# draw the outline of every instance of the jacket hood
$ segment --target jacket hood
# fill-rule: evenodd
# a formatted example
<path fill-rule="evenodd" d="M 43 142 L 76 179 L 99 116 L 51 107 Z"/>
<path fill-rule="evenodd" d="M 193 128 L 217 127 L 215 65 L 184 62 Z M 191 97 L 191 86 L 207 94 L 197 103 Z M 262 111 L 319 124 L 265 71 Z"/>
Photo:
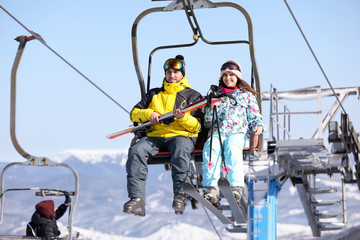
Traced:
<path fill-rule="evenodd" d="M 36 210 L 39 214 L 47 219 L 50 219 L 54 217 L 55 212 L 54 208 L 54 204 L 53 200 L 44 200 L 46 201 L 39 202 L 35 207 Z"/>

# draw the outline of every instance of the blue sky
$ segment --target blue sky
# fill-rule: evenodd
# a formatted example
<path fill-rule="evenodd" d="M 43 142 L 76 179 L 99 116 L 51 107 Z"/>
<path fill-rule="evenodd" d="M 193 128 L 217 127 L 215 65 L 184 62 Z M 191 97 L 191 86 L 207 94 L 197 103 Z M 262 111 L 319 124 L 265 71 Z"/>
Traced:
<path fill-rule="evenodd" d="M 36 40 L 28 43 L 18 70 L 16 136 L 23 149 L 32 155 L 49 157 L 68 149 L 123 149 L 129 146 L 132 135 L 123 136 L 114 140 L 105 139 L 107 134 L 127 128 L 131 124 L 127 113 L 110 100 L 40 43 Z M 129 111 L 140 100 L 140 91 L 132 59 L 131 40 L 131 27 L 136 17 L 143 11 L 149 8 L 165 6 L 171 1 L 154 2 L 147 0 L 119 1 L 112 0 L 102 1 L 47 1 L 3 0 L 0 4 L 31 30 L 40 34 L 47 43 L 51 47 Z M 262 91 L 268 91 L 271 85 L 282 91 L 320 85 L 324 88 L 329 87 L 294 22 L 283 1 L 253 0 L 233 1 L 245 8 L 252 18 L 254 29 L 255 53 L 259 71 Z M 333 0 L 290 0 L 288 2 L 334 88 L 360 86 L 358 71 L 360 67 L 360 27 L 360 2 L 356 0 L 337 1 Z M 211 84 L 216 84 L 221 64 L 229 59 L 235 59 L 242 64 L 244 80 L 249 81 L 249 59 L 246 45 L 210 46 L 200 42 L 192 48 L 165 50 L 155 53 L 152 64 L 152 87 L 159 86 L 163 77 L 162 65 L 165 60 L 178 54 L 184 55 L 186 63 L 186 75 L 193 88 L 205 95 Z M 30 34 L 4 12 L 0 11 L 0 161 L 23 161 L 12 145 L 10 137 L 10 73 L 18 46 L 15 37 Z M 156 13 L 143 18 L 138 27 L 138 40 L 140 64 L 144 78 L 147 78 L 147 62 L 150 51 L 159 46 L 192 42 L 192 32 L 182 11 L 166 13 Z M 205 38 L 212 41 L 245 39 L 246 30 L 243 18 L 237 10 L 221 8 L 196 11 Z M 360 131 L 359 99 L 351 95 L 344 105 L 356 129 Z M 300 119 L 297 126 L 293 125 L 294 137 L 311 137 L 317 122 Z M 306 109 L 316 109 L 315 102 L 296 104 Z M 268 124 L 268 102 L 263 102 L 264 116 Z M 323 100 L 325 106 L 333 100 Z"/>

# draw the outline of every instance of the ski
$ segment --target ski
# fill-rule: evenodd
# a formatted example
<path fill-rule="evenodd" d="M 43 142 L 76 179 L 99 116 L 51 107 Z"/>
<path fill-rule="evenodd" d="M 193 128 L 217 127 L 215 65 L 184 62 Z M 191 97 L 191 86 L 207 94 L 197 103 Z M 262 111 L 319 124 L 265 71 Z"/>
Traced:
<path fill-rule="evenodd" d="M 229 181 L 225 178 L 220 178 L 218 181 L 218 185 L 221 192 L 224 196 L 228 202 L 230 206 L 231 211 L 234 217 L 237 224 L 242 223 L 247 223 L 245 215 L 237 203 L 235 198 L 232 192 Z"/>
<path fill-rule="evenodd" d="M 117 132 L 108 135 L 106 138 L 111 139 L 124 135 L 128 133 L 136 132 L 137 131 L 152 126 L 151 121 L 147 121 L 143 123 L 139 123 L 139 125 Z M 203 98 L 187 106 L 182 109 L 181 110 L 182 113 L 190 112 L 199 108 L 204 107 L 207 103 L 207 98 Z M 173 118 L 173 115 L 174 111 L 163 114 L 159 116 L 159 119 L 160 123 L 166 120 Z M 221 100 L 217 98 L 213 98 L 211 101 L 212 104 L 220 101 Z"/>
<path fill-rule="evenodd" d="M 230 220 L 224 215 L 223 215 L 221 211 L 212 205 L 209 201 L 204 198 L 199 193 L 194 187 L 191 183 L 189 183 L 185 182 L 183 185 L 183 189 L 185 192 L 187 194 L 194 198 L 196 200 L 209 210 L 224 224 L 233 224 L 231 220 Z"/>

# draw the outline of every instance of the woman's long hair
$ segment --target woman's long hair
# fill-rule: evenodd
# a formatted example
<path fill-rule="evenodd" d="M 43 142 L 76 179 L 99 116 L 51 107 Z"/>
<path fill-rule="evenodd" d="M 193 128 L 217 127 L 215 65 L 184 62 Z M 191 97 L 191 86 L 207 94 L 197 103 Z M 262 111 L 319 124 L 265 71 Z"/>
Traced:
<path fill-rule="evenodd" d="M 260 94 L 258 93 L 245 81 L 237 77 L 237 81 L 236 85 L 238 88 L 242 88 L 248 91 L 249 91 L 255 95 L 256 95 Z M 219 86 L 226 88 L 228 87 L 224 84 L 224 83 L 222 79 L 222 75 L 219 80 Z"/>

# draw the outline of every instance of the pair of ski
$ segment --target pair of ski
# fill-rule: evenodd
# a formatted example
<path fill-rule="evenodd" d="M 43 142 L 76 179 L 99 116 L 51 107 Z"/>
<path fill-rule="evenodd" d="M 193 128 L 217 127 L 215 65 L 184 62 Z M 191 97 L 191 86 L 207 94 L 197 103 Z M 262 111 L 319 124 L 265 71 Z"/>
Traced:
<path fill-rule="evenodd" d="M 240 208 L 236 201 L 231 189 L 230 184 L 227 179 L 221 177 L 218 181 L 218 185 L 221 192 L 227 200 L 229 204 L 230 208 L 235 220 L 235 224 L 240 224 L 247 222 L 245 215 Z M 217 208 L 213 205 L 198 192 L 191 183 L 183 183 L 183 189 L 185 193 L 189 195 L 200 203 L 210 211 L 224 224 L 234 224 L 234 222 L 232 221 L 226 216 Z"/>
<path fill-rule="evenodd" d="M 134 133 L 140 130 L 142 130 L 148 128 L 152 126 L 152 123 L 149 121 L 145 121 L 147 122 L 139 123 L 138 126 L 133 127 L 117 132 L 108 135 L 106 138 L 111 139 L 124 135 L 128 133 Z M 181 109 L 181 113 L 185 113 L 193 111 L 199 108 L 204 107 L 208 103 L 208 99 L 205 97 Z M 159 122 L 161 123 L 172 118 L 174 118 L 174 111 L 160 115 L 159 118 Z M 211 100 L 211 104 L 213 104 L 220 101 L 220 99 L 218 98 L 212 98 Z"/>

